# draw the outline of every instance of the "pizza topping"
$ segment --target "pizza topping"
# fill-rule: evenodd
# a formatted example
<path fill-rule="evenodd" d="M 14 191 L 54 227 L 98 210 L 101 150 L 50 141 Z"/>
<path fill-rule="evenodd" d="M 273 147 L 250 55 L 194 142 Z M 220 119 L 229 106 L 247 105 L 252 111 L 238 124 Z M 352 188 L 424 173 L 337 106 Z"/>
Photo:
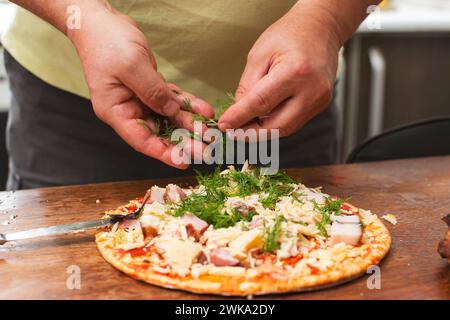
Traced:
<path fill-rule="evenodd" d="M 156 235 L 158 231 L 158 227 L 161 223 L 161 219 L 155 215 L 147 214 L 148 215 L 143 215 L 139 220 L 142 227 L 146 235 Z"/>
<path fill-rule="evenodd" d="M 285 220 L 283 216 L 279 215 L 281 216 L 277 216 L 273 223 L 274 224 L 270 227 L 266 227 L 265 230 L 263 251 L 268 252 L 273 252 L 277 250 L 280 246 L 279 239 L 281 231 L 281 223 Z"/>
<path fill-rule="evenodd" d="M 232 253 L 237 256 L 245 256 L 248 251 L 255 248 L 260 249 L 264 246 L 264 240 L 261 233 L 261 230 L 257 229 L 253 229 L 246 232 L 241 235 L 231 242 L 229 243 L 229 247 Z"/>
<path fill-rule="evenodd" d="M 337 222 L 334 222 L 331 227 L 331 243 L 336 244 L 342 242 L 347 244 L 354 245 L 358 244 L 361 238 L 362 234 L 362 229 L 360 224 L 345 224 Z"/>
<path fill-rule="evenodd" d="M 186 197 L 186 193 L 179 187 L 173 184 L 168 184 L 165 191 L 165 197 L 166 201 L 173 203 L 178 203 L 183 199 Z"/>
<path fill-rule="evenodd" d="M 166 262 L 175 267 L 174 272 L 179 273 L 188 273 L 190 268 L 202 252 L 202 246 L 198 243 L 189 240 L 167 239 L 158 239 L 155 243 L 156 248 L 163 256 Z"/>
<path fill-rule="evenodd" d="M 196 235 L 200 235 L 201 234 L 208 228 L 208 224 L 193 214 L 187 213 L 182 216 L 181 219 L 186 225 L 190 231 Z"/>
<path fill-rule="evenodd" d="M 165 199 L 164 198 L 166 190 L 165 188 L 161 188 L 157 186 L 153 186 L 151 189 L 151 193 L 149 201 L 150 203 L 155 202 L 157 202 L 163 204 L 165 203 Z"/>
<path fill-rule="evenodd" d="M 334 214 L 330 216 L 331 221 L 346 224 L 360 224 L 361 222 L 359 216 L 355 215 L 336 215 Z"/>
<path fill-rule="evenodd" d="M 214 265 L 219 266 L 234 266 L 239 264 L 239 260 L 234 257 L 229 251 L 224 248 L 215 248 L 211 253 L 211 261 Z"/>
<path fill-rule="evenodd" d="M 151 201 L 145 205 L 143 214 L 138 221 L 122 223 L 108 234 L 97 237 L 102 241 L 112 241 L 112 246 L 133 252 L 151 245 L 153 249 L 148 251 L 145 256 L 151 266 L 156 266 L 165 273 L 185 276 L 190 274 L 195 278 L 205 274 L 240 275 L 245 274 L 245 270 L 254 270 L 248 275 L 262 273 L 277 279 L 287 272 L 299 275 L 308 275 L 326 270 L 335 263 L 367 253 L 361 246 L 370 243 L 372 235 L 366 227 L 376 221 L 376 216 L 367 211 L 357 209 L 340 199 L 326 195 L 319 189 L 310 189 L 281 172 L 271 176 L 263 175 L 261 170 L 247 168 L 241 172 L 231 167 L 223 172 L 217 170 L 210 174 L 198 177 L 200 186 L 184 190 L 172 183 L 165 188 L 151 187 Z M 135 206 L 140 204 L 137 200 L 129 203 Z M 362 224 L 366 226 L 363 233 Z"/>
<path fill-rule="evenodd" d="M 128 234 L 133 236 L 133 239 L 139 240 L 143 240 L 143 235 L 141 226 L 138 220 L 132 219 L 126 219 L 119 223 L 119 224 L 118 228 L 123 230 Z"/>
<path fill-rule="evenodd" d="M 116 230 L 113 234 L 114 234 L 114 241 L 117 248 L 121 248 L 127 250 L 131 249 L 145 245 L 143 232 L 139 221 L 132 219 L 128 219 L 119 223 Z"/>

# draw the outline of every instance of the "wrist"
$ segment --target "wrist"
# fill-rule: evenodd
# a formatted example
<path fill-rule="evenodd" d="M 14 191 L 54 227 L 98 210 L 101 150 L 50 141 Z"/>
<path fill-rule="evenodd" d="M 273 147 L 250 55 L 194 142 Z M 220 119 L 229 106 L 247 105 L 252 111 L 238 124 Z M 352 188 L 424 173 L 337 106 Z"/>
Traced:
<path fill-rule="evenodd" d="M 315 43 L 320 43 L 329 50 L 337 52 L 339 51 L 345 41 L 340 28 L 333 17 L 330 17 L 329 13 L 316 5 L 312 8 L 301 5 L 299 5 L 300 1 L 288 13 L 288 14 L 284 17 L 291 21 L 287 24 L 297 29 L 299 35 L 307 36 L 307 38 L 312 38 Z"/>
<path fill-rule="evenodd" d="M 113 9 L 107 1 L 98 0 L 100 1 L 80 1 L 80 3 L 75 5 L 79 7 L 78 12 L 73 12 L 74 15 L 79 14 L 79 24 L 73 24 L 68 20 L 72 18 L 76 19 L 77 17 L 70 17 L 71 13 L 67 13 L 64 27 L 65 29 L 63 31 L 76 48 L 81 44 L 84 37 L 88 33 L 91 28 L 95 28 L 105 15 L 110 15 L 114 14 Z"/>
<path fill-rule="evenodd" d="M 348 40 L 367 15 L 367 10 L 368 6 L 379 3 L 381 0 L 360 0 L 356 1 L 352 0 L 299 0 L 292 8 L 288 14 L 295 16 L 297 20 L 302 20 L 315 25 L 315 27 L 324 32 L 324 36 L 329 36 L 332 41 L 337 43 L 339 48 Z"/>

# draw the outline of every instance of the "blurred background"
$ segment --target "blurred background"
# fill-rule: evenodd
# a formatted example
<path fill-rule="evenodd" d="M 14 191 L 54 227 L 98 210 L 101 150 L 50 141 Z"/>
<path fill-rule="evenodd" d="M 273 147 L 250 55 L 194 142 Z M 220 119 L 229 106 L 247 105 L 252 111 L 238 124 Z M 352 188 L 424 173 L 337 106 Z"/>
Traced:
<path fill-rule="evenodd" d="M 356 147 L 368 139 L 390 129 L 427 119 L 450 116 L 450 0 L 389 0 L 382 3 L 361 25 L 351 40 L 346 44 L 344 52 L 345 57 L 340 78 L 337 85 L 337 100 L 340 112 L 340 156 L 342 163 Z M 7 153 L 4 141 L 7 115 L 10 102 L 10 97 L 2 61 L 0 61 L 0 190 L 4 186 L 8 170 Z M 6 1 L 0 0 L 0 37 L 14 14 L 14 7 Z M 0 42 L 0 60 L 2 60 L 2 51 Z"/>

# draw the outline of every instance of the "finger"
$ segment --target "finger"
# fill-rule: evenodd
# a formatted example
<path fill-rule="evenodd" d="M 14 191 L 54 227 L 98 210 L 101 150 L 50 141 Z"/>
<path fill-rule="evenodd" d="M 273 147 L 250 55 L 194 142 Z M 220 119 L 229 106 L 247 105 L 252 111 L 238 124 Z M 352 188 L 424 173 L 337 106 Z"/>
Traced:
<path fill-rule="evenodd" d="M 114 129 L 121 138 L 137 151 L 151 157 L 159 160 L 171 166 L 181 169 L 186 169 L 189 165 L 189 159 L 186 155 L 181 163 L 176 163 L 172 158 L 173 149 L 178 147 L 171 144 L 156 136 L 153 131 L 154 127 L 154 123 L 150 120 L 143 120 L 138 117 L 143 115 L 138 100 L 134 99 L 113 107 L 108 117 L 107 123 Z"/>
<path fill-rule="evenodd" d="M 259 116 L 264 116 L 284 101 L 292 96 L 295 90 L 290 75 L 281 68 L 276 68 L 264 77 L 244 96 L 236 103 L 229 108 L 221 117 L 219 123 L 219 127 L 222 131 L 233 128 L 238 128 L 249 122 Z"/>
<path fill-rule="evenodd" d="M 189 136 L 184 136 L 182 144 L 182 148 L 186 155 L 190 157 L 199 161 L 204 161 L 208 160 L 203 158 L 206 156 L 205 154 L 206 144 L 202 143 L 203 142 L 196 139 L 189 138 L 191 137 Z"/>
<path fill-rule="evenodd" d="M 166 116 L 173 116 L 178 112 L 181 106 L 181 102 L 173 91 L 168 86 L 161 75 L 155 70 L 151 63 L 151 59 L 147 55 L 141 54 L 139 59 L 135 58 L 127 65 L 127 69 L 123 72 L 120 80 L 131 90 L 132 90 L 141 101 L 157 113 Z"/>
<path fill-rule="evenodd" d="M 201 115 L 207 118 L 214 118 L 214 110 L 212 106 L 207 102 L 187 92 L 182 90 L 177 86 L 173 84 L 168 84 L 169 88 L 176 92 L 178 96 L 183 102 L 182 109 L 196 113 Z"/>
<path fill-rule="evenodd" d="M 170 122 L 174 125 L 179 128 L 184 128 L 192 132 L 197 134 L 202 138 L 208 128 L 205 124 L 199 121 L 200 125 L 196 124 L 194 116 L 195 115 L 190 112 L 186 111 L 180 111 L 180 112 L 175 115 L 175 116 L 170 118 Z"/>
<path fill-rule="evenodd" d="M 257 130 L 259 133 L 263 129 L 267 130 L 267 136 L 269 140 L 274 132 L 269 131 L 274 129 L 279 130 L 278 135 L 280 137 L 285 137 L 291 135 L 297 131 L 318 114 L 324 110 L 326 106 L 326 101 L 318 100 L 312 103 L 309 101 L 305 100 L 305 97 L 300 96 L 295 98 L 290 99 L 271 113 L 269 116 L 250 123 L 242 128 L 244 131 L 250 129 Z M 259 138 L 265 135 L 258 135 Z"/>
<path fill-rule="evenodd" d="M 235 93 L 235 101 L 238 102 L 245 94 L 251 90 L 258 81 L 266 75 L 270 67 L 269 63 L 261 63 L 260 59 L 259 59 L 249 54 L 246 66 L 242 75 L 237 89 Z"/>

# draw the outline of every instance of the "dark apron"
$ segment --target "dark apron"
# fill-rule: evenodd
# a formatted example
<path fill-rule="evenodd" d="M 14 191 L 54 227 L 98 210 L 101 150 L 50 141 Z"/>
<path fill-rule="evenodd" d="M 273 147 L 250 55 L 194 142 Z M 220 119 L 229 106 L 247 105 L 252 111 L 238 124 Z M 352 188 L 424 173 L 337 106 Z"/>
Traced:
<path fill-rule="evenodd" d="M 7 190 L 13 190 L 52 186 L 130 180 L 135 180 L 193 175 L 193 167 L 185 171 L 175 169 L 135 151 L 129 146 L 108 126 L 96 117 L 89 100 L 54 87 L 36 77 L 18 63 L 9 53 L 5 51 L 5 65 L 9 78 L 12 97 L 7 129 L 7 146 L 9 154 L 9 167 L 10 171 L 7 186 Z M 320 165 L 334 163 L 337 158 L 336 109 L 333 102 L 328 109 L 310 122 L 296 134 L 280 140 L 280 168 Z"/>

